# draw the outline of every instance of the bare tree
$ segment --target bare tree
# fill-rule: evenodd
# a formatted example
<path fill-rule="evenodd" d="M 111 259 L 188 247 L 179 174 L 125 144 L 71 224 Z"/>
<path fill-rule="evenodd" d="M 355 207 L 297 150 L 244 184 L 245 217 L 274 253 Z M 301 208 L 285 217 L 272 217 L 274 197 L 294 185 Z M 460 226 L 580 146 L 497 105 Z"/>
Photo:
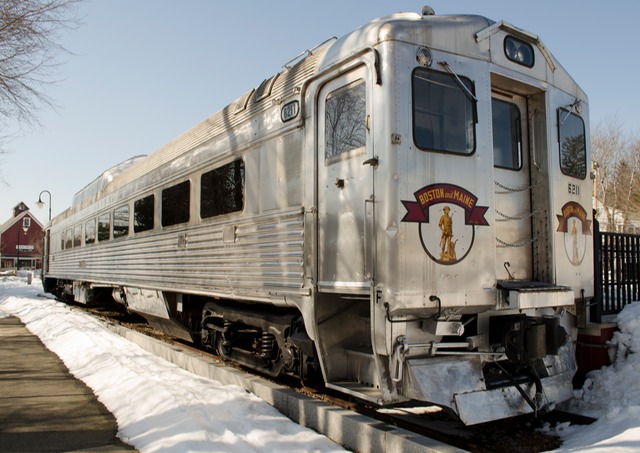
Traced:
<path fill-rule="evenodd" d="M 618 179 L 620 180 L 622 190 L 620 208 L 623 213 L 623 231 L 627 231 L 630 220 L 635 219 L 637 220 L 640 213 L 640 188 L 638 183 L 640 180 L 640 139 L 636 136 L 632 136 L 626 149 L 623 158 L 618 167 Z"/>
<path fill-rule="evenodd" d="M 596 171 L 596 198 L 598 202 L 598 208 L 605 218 L 603 229 L 608 231 L 625 230 L 629 220 L 640 212 L 640 188 L 638 182 L 640 178 L 640 137 L 623 133 L 620 121 L 615 117 L 595 126 L 591 136 L 594 166 Z"/>
<path fill-rule="evenodd" d="M 80 0 L 0 0 L 0 116 L 3 121 L 10 119 L 29 124 L 36 122 L 35 111 L 40 104 L 52 106 L 52 102 L 45 92 L 46 86 L 51 83 L 54 70 L 59 63 L 58 57 L 66 51 L 58 41 L 60 32 L 65 29 L 72 28 L 78 25 L 76 6 Z"/>

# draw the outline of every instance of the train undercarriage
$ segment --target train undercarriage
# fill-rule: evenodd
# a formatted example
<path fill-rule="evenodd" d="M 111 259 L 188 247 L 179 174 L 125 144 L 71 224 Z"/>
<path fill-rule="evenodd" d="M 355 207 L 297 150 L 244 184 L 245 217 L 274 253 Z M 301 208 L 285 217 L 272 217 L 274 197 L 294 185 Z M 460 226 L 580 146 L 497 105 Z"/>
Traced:
<path fill-rule="evenodd" d="M 541 413 L 553 408 L 555 402 L 563 400 L 571 389 L 559 382 L 570 382 L 575 369 L 575 361 L 571 342 L 558 317 L 513 314 L 489 317 L 488 345 L 473 346 L 473 341 L 463 348 L 460 337 L 445 337 L 422 352 L 416 352 L 411 344 L 402 345 L 404 376 L 395 380 L 396 401 L 413 400 L 428 402 L 448 408 L 466 424 L 475 424 L 485 416 L 478 417 L 476 407 L 488 404 L 513 406 L 514 414 L 520 412 Z M 152 292 L 141 295 L 147 299 L 153 295 L 162 295 L 156 300 L 166 305 L 168 317 L 153 315 L 136 310 L 135 298 L 142 294 L 129 288 L 107 288 L 64 281 L 47 281 L 44 288 L 64 300 L 85 303 L 101 302 L 109 299 L 124 305 L 128 310 L 144 316 L 151 325 L 171 336 L 197 343 L 227 360 L 269 376 L 291 375 L 305 382 L 322 382 L 322 373 L 315 343 L 306 332 L 302 316 L 297 310 L 258 304 L 241 303 L 173 293 Z M 467 319 L 467 338 L 478 338 L 477 325 Z M 358 385 L 380 381 L 378 377 L 357 375 Z M 493 359 L 485 359 L 487 351 L 492 351 Z"/>
<path fill-rule="evenodd" d="M 203 308 L 202 314 L 201 343 L 205 348 L 217 352 L 221 357 L 271 376 L 278 376 L 285 373 L 297 376 L 303 380 L 320 376 L 320 371 L 313 342 L 306 333 L 303 320 L 299 313 L 289 310 L 275 310 L 271 308 L 254 305 L 246 306 L 225 304 L 221 302 L 206 302 Z"/>
<path fill-rule="evenodd" d="M 304 381 L 316 381 L 322 377 L 313 342 L 307 334 L 302 317 L 296 310 L 278 308 L 256 304 L 242 304 L 213 300 L 206 298 L 175 293 L 147 292 L 130 288 L 111 287 L 61 280 L 45 279 L 44 289 L 62 301 L 88 304 L 117 303 L 126 307 L 128 311 L 141 315 L 153 327 L 173 337 L 197 344 L 227 360 L 255 370 L 263 374 L 275 377 L 284 374 L 295 376 Z M 166 306 L 166 315 L 141 311 L 135 299 L 144 298 L 151 299 L 151 295 L 157 298 L 155 303 Z"/>

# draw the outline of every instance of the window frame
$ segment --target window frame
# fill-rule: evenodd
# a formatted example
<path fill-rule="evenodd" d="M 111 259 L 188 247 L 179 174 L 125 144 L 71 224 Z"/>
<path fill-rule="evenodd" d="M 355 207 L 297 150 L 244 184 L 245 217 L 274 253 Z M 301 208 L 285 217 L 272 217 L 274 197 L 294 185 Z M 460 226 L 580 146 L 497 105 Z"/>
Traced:
<path fill-rule="evenodd" d="M 586 126 L 584 118 L 563 107 L 559 107 L 557 110 L 557 125 L 559 161 L 559 165 L 562 173 L 566 176 L 581 180 L 585 180 L 587 176 L 587 168 L 588 158 L 586 138 Z M 579 175 L 569 172 L 570 169 L 563 165 L 564 157 L 563 144 L 565 140 L 563 140 L 562 128 L 563 124 L 570 118 L 579 119 L 582 126 L 582 135 L 583 139 L 582 150 L 582 166 L 583 174 Z"/>
<path fill-rule="evenodd" d="M 73 248 L 76 248 L 82 246 L 82 224 L 78 224 L 73 227 Z"/>
<path fill-rule="evenodd" d="M 113 239 L 117 239 L 129 236 L 131 228 L 130 221 L 130 209 L 129 204 L 124 204 L 113 209 L 112 216 L 112 224 L 111 226 Z M 126 225 L 120 225 L 119 222 L 125 220 L 126 220 Z M 119 213 L 126 211 L 126 216 L 120 216 Z"/>
<path fill-rule="evenodd" d="M 155 227 L 155 194 L 152 193 L 134 201 L 133 220 L 133 228 L 136 235 L 144 232 L 153 230 Z M 139 223 L 149 219 L 151 223 Z"/>
<path fill-rule="evenodd" d="M 191 205 L 191 181 L 188 179 L 161 190 L 161 225 L 163 228 L 190 222 L 191 217 L 190 213 Z M 186 193 L 186 203 L 181 199 Z"/>
<path fill-rule="evenodd" d="M 474 155 L 477 149 L 477 126 L 478 121 L 477 106 L 477 102 L 459 85 L 463 84 L 474 97 L 475 95 L 475 83 L 468 77 L 460 75 L 456 76 L 450 73 L 431 69 L 423 67 L 416 67 L 412 73 L 411 80 L 411 94 L 412 134 L 413 142 L 418 149 L 422 151 L 448 154 L 466 157 Z M 422 80 L 443 85 L 442 81 L 448 81 L 450 84 L 445 85 L 450 88 L 457 87 L 461 94 L 466 99 L 465 106 L 470 104 L 471 108 L 471 120 L 472 130 L 471 136 L 465 139 L 471 138 L 473 142 L 471 148 L 462 152 L 450 149 L 444 149 L 433 147 L 425 147 L 419 140 L 417 136 L 417 115 L 418 111 L 416 99 L 416 85 L 419 73 L 429 74 L 441 78 L 440 81 L 432 80 L 424 76 Z M 435 112 L 438 116 L 442 116 L 442 118 L 451 117 Z M 467 129 L 465 125 L 465 136 L 467 136 Z"/>
<path fill-rule="evenodd" d="M 85 222 L 84 231 L 84 241 L 85 245 L 95 244 L 97 240 L 97 222 L 96 218 L 92 218 Z M 91 225 L 91 227 L 88 226 Z M 92 234 L 92 239 L 91 237 Z"/>
<path fill-rule="evenodd" d="M 365 78 L 358 78 L 329 92 L 324 98 L 324 112 L 325 117 L 324 122 L 324 156 L 326 164 L 330 164 L 362 154 L 366 152 L 367 138 L 367 129 L 366 125 L 367 115 L 367 84 Z M 351 124 L 357 125 L 357 137 L 362 139 L 361 145 L 356 147 L 352 147 L 329 154 L 330 148 L 329 144 L 333 142 L 329 140 L 330 133 L 329 122 L 327 116 L 331 110 L 330 106 L 334 99 L 338 99 L 352 93 L 358 94 L 358 100 L 363 102 L 363 109 L 359 110 L 356 120 L 351 120 Z M 362 93 L 356 91 L 354 90 L 362 90 Z"/>
<path fill-rule="evenodd" d="M 73 248 L 73 228 L 70 227 L 65 230 L 65 245 L 64 250 L 68 250 Z"/>
<path fill-rule="evenodd" d="M 111 212 L 107 212 L 99 215 L 97 219 L 97 235 L 96 237 L 98 242 L 102 242 L 107 241 L 111 239 Z M 106 228 L 101 228 L 101 224 L 105 224 L 103 219 L 106 218 Z M 108 233 L 107 234 L 107 238 L 104 237 L 104 232 Z"/>
<path fill-rule="evenodd" d="M 200 198 L 199 202 L 200 216 L 201 220 L 211 219 L 225 215 L 241 213 L 245 209 L 246 195 L 246 162 L 242 159 L 236 159 L 226 164 L 221 165 L 205 172 L 201 174 L 199 179 L 200 189 Z M 238 177 L 235 172 L 239 170 L 240 185 L 234 184 L 232 193 L 228 195 L 227 200 L 232 199 L 236 200 L 236 205 L 231 207 L 234 209 L 221 209 L 219 205 L 224 204 L 224 201 L 207 199 L 205 204 L 205 198 L 207 195 L 203 181 L 205 177 L 214 176 L 217 172 L 222 173 L 224 168 L 234 166 L 239 165 L 239 169 L 234 169 L 234 179 Z M 221 187 L 211 187 L 210 190 L 219 190 Z M 211 206 L 205 209 L 205 205 L 217 205 Z"/>
<path fill-rule="evenodd" d="M 523 167 L 523 145 L 524 147 L 522 131 L 522 112 L 517 104 L 500 98 L 492 97 L 491 101 L 492 103 L 492 132 L 495 132 L 494 123 L 493 124 L 495 118 L 493 104 L 495 102 L 515 108 L 518 114 L 518 118 L 516 121 L 516 130 L 519 147 L 518 150 L 518 166 L 511 166 L 497 165 L 495 155 L 495 133 L 493 133 L 493 143 L 492 143 L 494 163 L 495 168 L 514 171 L 520 171 Z M 509 124 L 513 126 L 513 123 Z"/>

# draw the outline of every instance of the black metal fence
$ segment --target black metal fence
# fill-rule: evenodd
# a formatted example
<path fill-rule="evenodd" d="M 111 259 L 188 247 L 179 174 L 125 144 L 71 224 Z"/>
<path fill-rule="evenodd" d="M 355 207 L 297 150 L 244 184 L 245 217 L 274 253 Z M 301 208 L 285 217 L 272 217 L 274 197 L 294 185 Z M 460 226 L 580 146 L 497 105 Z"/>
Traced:
<path fill-rule="evenodd" d="M 635 301 L 640 301 L 640 235 L 606 232 L 600 232 L 596 224 L 594 228 L 594 276 L 596 304 L 592 307 L 591 316 L 591 322 L 601 322 L 603 316 L 617 314 L 628 304 Z"/>

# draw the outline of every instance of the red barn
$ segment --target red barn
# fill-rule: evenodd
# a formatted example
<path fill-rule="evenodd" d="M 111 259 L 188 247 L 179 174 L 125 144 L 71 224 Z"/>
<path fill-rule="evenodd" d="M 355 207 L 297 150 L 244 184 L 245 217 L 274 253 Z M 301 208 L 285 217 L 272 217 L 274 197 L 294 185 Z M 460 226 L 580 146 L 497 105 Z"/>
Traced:
<path fill-rule="evenodd" d="M 21 202 L 13 210 L 13 217 L 0 226 L 0 265 L 2 269 L 40 269 L 42 265 L 43 235 L 43 226 L 36 218 L 32 216 L 28 208 L 25 203 Z"/>

